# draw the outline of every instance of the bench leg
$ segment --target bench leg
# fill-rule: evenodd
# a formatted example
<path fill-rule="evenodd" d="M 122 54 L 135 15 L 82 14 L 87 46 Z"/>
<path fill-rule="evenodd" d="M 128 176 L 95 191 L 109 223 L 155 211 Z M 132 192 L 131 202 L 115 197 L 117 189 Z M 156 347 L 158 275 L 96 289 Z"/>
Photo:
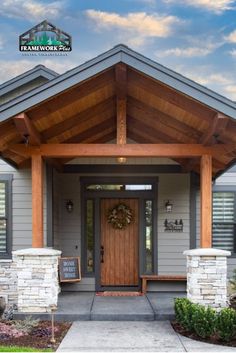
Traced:
<path fill-rule="evenodd" d="M 147 281 L 144 277 L 142 280 L 142 293 L 145 294 L 146 294 L 147 290 Z"/>

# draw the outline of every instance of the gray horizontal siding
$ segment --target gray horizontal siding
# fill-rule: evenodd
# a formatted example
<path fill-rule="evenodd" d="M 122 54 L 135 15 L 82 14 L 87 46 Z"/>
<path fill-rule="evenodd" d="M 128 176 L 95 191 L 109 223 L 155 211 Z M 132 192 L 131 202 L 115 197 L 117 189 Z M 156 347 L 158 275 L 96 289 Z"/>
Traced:
<path fill-rule="evenodd" d="M 13 246 L 13 250 L 27 248 L 32 246 L 32 203 L 31 180 L 31 173 L 30 169 L 24 170 L 17 170 L 12 167 L 2 160 L 0 159 L 0 174 L 8 173 L 13 175 L 12 188 L 12 226 Z M 46 187 L 44 193 L 44 236 L 46 239 Z"/>

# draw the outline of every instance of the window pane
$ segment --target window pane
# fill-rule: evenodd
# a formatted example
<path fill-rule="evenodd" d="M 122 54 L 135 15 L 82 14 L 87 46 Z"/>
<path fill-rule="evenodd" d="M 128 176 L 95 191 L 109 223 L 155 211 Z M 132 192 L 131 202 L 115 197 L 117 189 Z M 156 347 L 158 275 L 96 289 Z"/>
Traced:
<path fill-rule="evenodd" d="M 5 184 L 4 182 L 0 182 L 0 217 L 5 217 L 6 215 L 5 216 L 6 211 L 5 198 Z"/>
<path fill-rule="evenodd" d="M 7 252 L 6 235 L 6 220 L 0 220 L 0 253 L 5 253 Z"/>
<path fill-rule="evenodd" d="M 87 264 L 87 272 L 93 272 L 94 270 L 94 204 L 93 200 L 87 200 L 86 207 L 86 244 Z"/>
<path fill-rule="evenodd" d="M 148 273 L 152 273 L 153 271 L 153 201 L 151 200 L 146 200 L 145 203 L 145 247 L 146 257 L 145 255 L 146 261 L 145 272 Z"/>
<path fill-rule="evenodd" d="M 129 190 L 133 191 L 138 190 L 152 190 L 152 185 L 150 184 L 143 185 L 139 184 L 95 184 L 91 184 L 86 187 L 87 190 L 101 191 L 103 190 L 107 191 L 109 190 L 120 191 Z"/>
<path fill-rule="evenodd" d="M 235 229 L 234 218 L 235 198 L 234 193 L 227 192 L 223 193 L 213 193 L 213 247 L 231 251 L 234 252 L 234 245 Z"/>

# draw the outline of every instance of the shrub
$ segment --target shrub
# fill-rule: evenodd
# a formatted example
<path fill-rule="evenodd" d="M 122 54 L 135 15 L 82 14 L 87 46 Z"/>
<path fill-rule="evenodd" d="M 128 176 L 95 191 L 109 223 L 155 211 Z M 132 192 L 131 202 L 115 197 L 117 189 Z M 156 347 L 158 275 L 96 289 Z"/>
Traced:
<path fill-rule="evenodd" d="M 25 333 L 29 333 L 32 329 L 38 325 L 39 321 L 39 319 L 32 319 L 32 318 L 30 315 L 23 320 L 14 321 L 13 324 L 16 329 L 21 331 Z"/>
<path fill-rule="evenodd" d="M 216 319 L 216 311 L 213 309 L 209 307 L 205 308 L 204 306 L 198 305 L 198 307 L 195 311 L 192 318 L 193 322 L 193 326 L 195 333 L 199 336 L 203 338 L 207 338 L 211 336 L 214 332 L 215 331 Z"/>
<path fill-rule="evenodd" d="M 192 331 L 193 329 L 193 324 L 192 317 L 194 313 L 198 308 L 197 304 L 192 303 L 191 301 L 185 298 L 176 298 L 175 301 L 175 309 L 176 321 L 180 323 L 186 330 Z"/>
<path fill-rule="evenodd" d="M 215 331 L 216 319 L 216 314 L 215 310 L 210 308 L 206 308 L 201 305 L 192 303 L 192 302 L 185 298 L 175 298 L 175 307 L 176 321 L 180 323 L 185 329 L 194 332 L 201 337 L 204 338 L 210 337 Z"/>
<path fill-rule="evenodd" d="M 216 322 L 216 326 L 217 332 L 220 338 L 224 341 L 230 341 L 232 337 L 233 338 L 236 333 L 236 311 L 233 309 L 229 308 L 225 308 L 220 311 L 217 318 Z"/>

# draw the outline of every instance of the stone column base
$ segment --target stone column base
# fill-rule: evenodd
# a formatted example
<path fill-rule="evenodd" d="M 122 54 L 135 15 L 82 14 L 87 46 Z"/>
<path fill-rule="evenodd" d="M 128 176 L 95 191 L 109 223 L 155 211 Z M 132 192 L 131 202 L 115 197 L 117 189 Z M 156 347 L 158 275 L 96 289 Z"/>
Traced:
<path fill-rule="evenodd" d="M 183 253 L 187 256 L 187 295 L 188 299 L 195 303 L 216 308 L 227 307 L 227 257 L 232 254 L 228 251 L 210 248 L 201 248 L 199 249 L 188 250 Z"/>
<path fill-rule="evenodd" d="M 60 290 L 58 279 L 58 260 L 61 254 L 61 251 L 47 248 L 29 248 L 31 249 L 18 250 L 13 252 L 13 262 L 16 263 L 17 277 L 18 303 L 18 312 L 51 312 L 51 305 L 57 306 L 58 294 Z"/>

